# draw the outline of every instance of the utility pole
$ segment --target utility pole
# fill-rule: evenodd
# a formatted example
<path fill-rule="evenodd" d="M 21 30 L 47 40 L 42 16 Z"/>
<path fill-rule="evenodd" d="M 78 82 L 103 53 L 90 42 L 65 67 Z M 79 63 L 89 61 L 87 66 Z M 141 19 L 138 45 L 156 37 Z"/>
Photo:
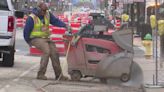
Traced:
<path fill-rule="evenodd" d="M 156 83 L 154 84 L 158 85 L 158 53 L 157 49 L 158 47 L 157 48 L 158 44 L 157 46 L 158 42 L 157 38 L 158 40 L 157 33 L 158 35 L 157 28 L 157 0 L 155 0 L 155 11 L 156 21 L 156 25 L 154 33 L 155 35 L 154 34 L 155 38 L 154 40 L 155 44 L 154 42 L 155 48 L 155 59 L 156 69 L 155 67 L 156 74 L 155 72 L 156 77 L 155 75 Z"/>
<path fill-rule="evenodd" d="M 105 11 L 105 16 L 108 16 L 108 7 L 109 5 L 108 0 L 106 0 L 104 1 Z"/>
<path fill-rule="evenodd" d="M 18 10 L 19 8 L 19 0 L 14 0 L 15 4 L 15 9 Z"/>
<path fill-rule="evenodd" d="M 116 0 L 112 1 L 114 2 L 114 9 L 118 8 L 117 7 L 116 5 L 117 1 Z"/>
<path fill-rule="evenodd" d="M 164 61 L 163 62 L 164 59 L 164 35 L 161 35 L 160 38 L 160 64 L 162 68 L 162 64 Z M 162 2 L 163 3 L 160 7 L 160 8 L 164 8 L 164 4 L 164 0 L 160 2 Z M 164 19 L 164 17 L 161 15 L 164 13 L 160 14 L 160 19 Z"/>

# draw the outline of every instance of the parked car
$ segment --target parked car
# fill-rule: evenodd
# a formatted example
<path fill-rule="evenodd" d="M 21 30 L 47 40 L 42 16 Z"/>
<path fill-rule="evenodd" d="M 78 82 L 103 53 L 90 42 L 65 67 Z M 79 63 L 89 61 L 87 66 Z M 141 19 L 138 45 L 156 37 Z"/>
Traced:
<path fill-rule="evenodd" d="M 19 18 L 23 18 L 24 15 L 23 12 L 18 11 L 14 10 L 12 0 L 1 0 L 0 3 L 0 62 L 1 60 L 0 64 L 3 66 L 12 67 L 14 65 L 14 61 L 15 47 L 15 43 L 16 27 L 16 20 L 17 16 Z"/>

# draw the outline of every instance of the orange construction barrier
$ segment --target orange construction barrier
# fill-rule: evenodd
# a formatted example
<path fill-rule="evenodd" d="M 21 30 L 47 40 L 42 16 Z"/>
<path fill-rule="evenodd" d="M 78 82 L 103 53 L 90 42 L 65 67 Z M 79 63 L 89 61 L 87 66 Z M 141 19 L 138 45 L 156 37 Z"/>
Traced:
<path fill-rule="evenodd" d="M 77 23 L 74 22 L 70 23 L 70 25 L 72 29 L 72 33 L 77 33 L 79 30 L 81 26 L 81 23 Z"/>
<path fill-rule="evenodd" d="M 115 26 L 116 30 L 120 30 L 121 24 L 121 20 L 116 20 Z"/>
<path fill-rule="evenodd" d="M 61 55 L 65 55 L 65 49 L 63 39 L 63 35 L 64 35 L 66 30 L 64 29 L 66 28 L 61 28 L 53 26 L 48 27 L 50 28 L 51 34 L 50 39 L 55 42 L 54 43 L 56 46 L 57 52 Z M 30 55 L 41 55 L 42 53 L 42 52 L 33 46 L 31 47 L 30 48 Z"/>
<path fill-rule="evenodd" d="M 16 27 L 18 27 L 23 28 L 24 26 L 24 18 L 17 18 L 16 21 Z"/>
<path fill-rule="evenodd" d="M 64 45 L 63 36 L 65 34 L 66 30 L 65 28 L 56 27 L 52 27 L 51 35 L 52 33 L 51 37 L 50 37 L 52 41 L 54 41 L 55 44 L 58 52 L 60 55 L 65 55 L 65 49 Z"/>
<path fill-rule="evenodd" d="M 34 46 L 33 46 L 31 47 L 30 48 L 30 55 L 41 55 L 43 53 L 39 50 Z"/>

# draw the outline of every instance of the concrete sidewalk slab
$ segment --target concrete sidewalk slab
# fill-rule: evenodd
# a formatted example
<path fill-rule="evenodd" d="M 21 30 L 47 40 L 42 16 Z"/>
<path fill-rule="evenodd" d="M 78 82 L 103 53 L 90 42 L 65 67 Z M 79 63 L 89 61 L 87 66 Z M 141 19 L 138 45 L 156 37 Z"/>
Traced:
<path fill-rule="evenodd" d="M 150 59 L 146 59 L 144 56 L 144 53 L 145 49 L 143 45 L 142 46 L 142 41 L 139 37 L 135 37 L 137 38 L 134 38 L 134 51 L 135 49 L 134 61 L 136 61 L 141 67 L 144 73 L 144 81 L 145 85 L 150 84 L 152 85 L 155 81 L 155 78 L 154 80 L 156 73 L 156 62 L 154 61 L 156 61 L 152 56 Z M 160 61 L 158 57 L 157 61 L 158 59 L 158 80 L 159 82 L 163 82 L 162 84 L 164 87 L 164 68 L 162 67 L 160 67 Z M 159 88 L 161 87 L 154 88 L 150 87 L 145 89 L 147 90 L 145 91 L 150 92 L 164 92 L 164 88 Z"/>

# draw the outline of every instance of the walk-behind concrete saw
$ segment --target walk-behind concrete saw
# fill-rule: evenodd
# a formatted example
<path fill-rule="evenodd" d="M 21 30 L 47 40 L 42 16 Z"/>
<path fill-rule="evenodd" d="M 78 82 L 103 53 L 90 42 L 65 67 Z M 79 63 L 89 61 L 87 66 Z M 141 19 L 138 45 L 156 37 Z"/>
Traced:
<path fill-rule="evenodd" d="M 141 86 L 143 81 L 143 74 L 142 70 L 138 64 L 134 61 L 133 60 L 134 51 L 133 48 L 133 38 L 132 31 L 130 30 L 125 30 L 123 31 L 116 31 L 112 33 L 112 35 L 105 32 L 100 34 L 99 33 L 101 32 L 95 32 L 93 35 L 93 32 L 80 35 L 79 39 L 77 41 L 76 37 L 65 35 L 65 39 L 69 40 L 69 42 L 65 42 L 65 46 L 67 50 L 68 74 L 69 73 L 70 75 L 72 80 L 77 81 L 78 81 L 82 78 L 90 76 L 97 78 L 99 78 L 101 82 L 108 83 L 109 83 L 114 80 L 117 80 L 118 83 L 127 86 Z M 72 45 L 69 45 L 71 41 L 75 40 L 76 38 L 76 44 Z"/>

